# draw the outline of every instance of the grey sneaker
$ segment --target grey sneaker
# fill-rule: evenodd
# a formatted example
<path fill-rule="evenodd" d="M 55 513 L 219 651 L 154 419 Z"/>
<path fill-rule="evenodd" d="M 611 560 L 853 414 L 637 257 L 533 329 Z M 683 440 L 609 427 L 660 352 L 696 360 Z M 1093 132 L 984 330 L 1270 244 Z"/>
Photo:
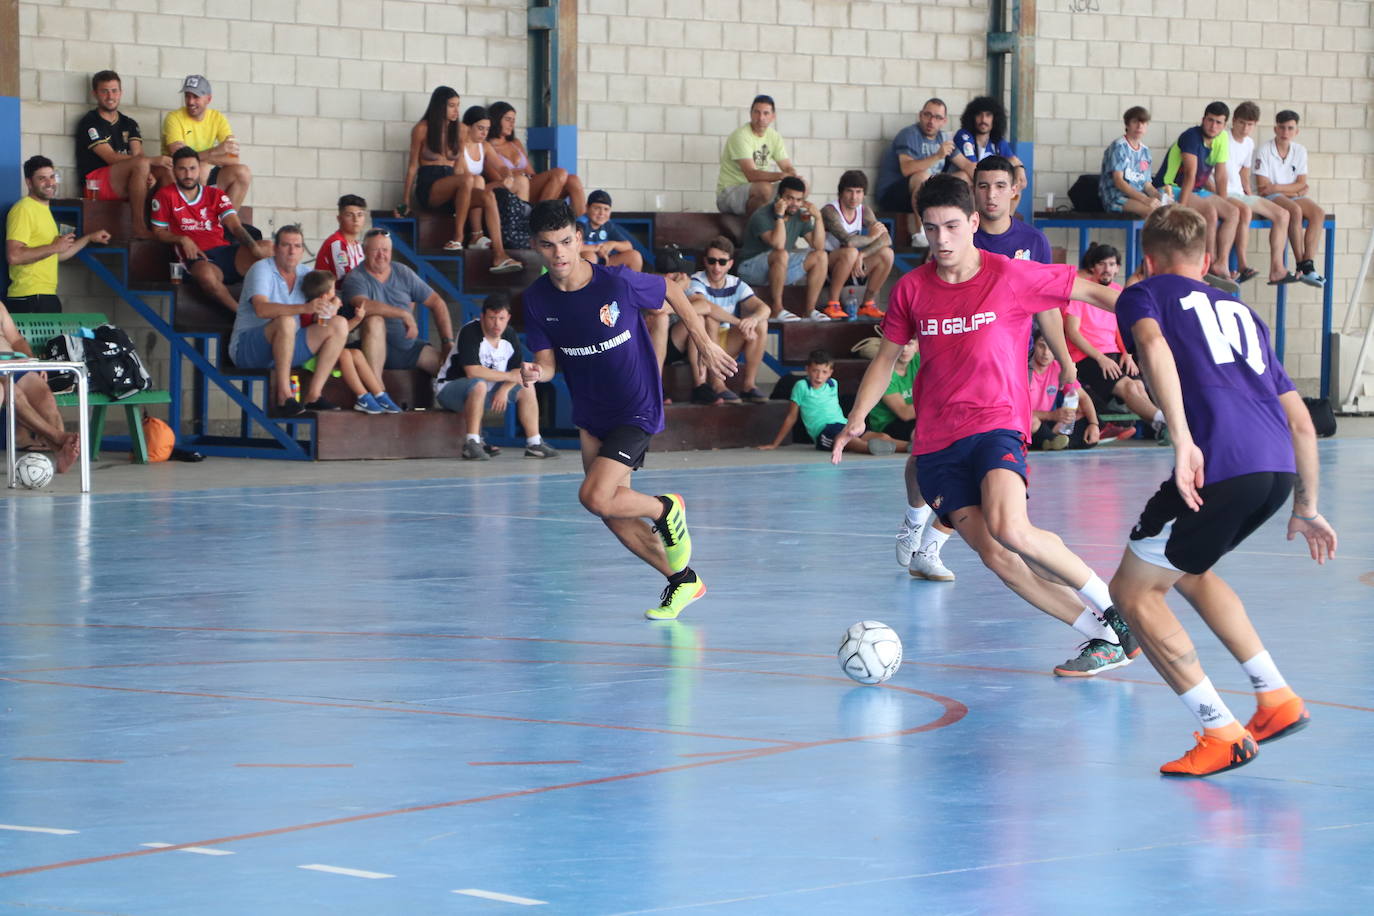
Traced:
<path fill-rule="evenodd" d="M 886 456 L 891 455 L 895 452 L 896 446 L 892 440 L 876 438 L 868 441 L 869 453 L 874 456 Z"/>
<path fill-rule="evenodd" d="M 1132 660 L 1139 656 L 1142 650 L 1127 624 L 1114 607 L 1108 607 L 1103 616 L 1104 622 L 1114 631 L 1119 640 L 1126 658 Z"/>
<path fill-rule="evenodd" d="M 481 442 L 466 439 L 462 447 L 461 456 L 463 460 L 474 460 L 483 461 L 490 460 L 490 457 L 484 449 Z"/>
<path fill-rule="evenodd" d="M 1089 677 L 1131 663 L 1126 656 L 1122 646 L 1099 639 L 1091 639 L 1080 645 L 1080 654 L 1055 668 L 1053 673 L 1057 676 L 1066 677 Z"/>
<path fill-rule="evenodd" d="M 526 445 L 524 452 L 524 457 L 542 459 L 556 459 L 560 457 L 560 453 L 543 441 L 535 445 Z"/>

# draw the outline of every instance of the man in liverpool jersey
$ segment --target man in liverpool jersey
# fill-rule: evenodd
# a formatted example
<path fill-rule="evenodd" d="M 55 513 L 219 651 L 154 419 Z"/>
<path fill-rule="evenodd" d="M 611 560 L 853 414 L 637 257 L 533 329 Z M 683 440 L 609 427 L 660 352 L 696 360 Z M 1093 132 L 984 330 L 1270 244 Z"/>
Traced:
<path fill-rule="evenodd" d="M 668 579 L 658 606 L 644 611 L 649 620 L 670 620 L 705 593 L 705 584 L 690 566 L 691 546 L 682 496 L 675 494 L 652 496 L 630 488 L 632 471 L 642 467 L 652 436 L 665 428 L 660 368 L 641 311 L 661 309 L 665 300 L 679 317 L 709 368 L 723 378 L 735 374 L 737 363 L 707 334 L 702 320 L 678 285 L 666 283 L 661 275 L 640 273 L 627 267 L 595 265 L 581 257 L 582 237 L 569 206 L 559 199 L 536 204 L 530 216 L 530 233 L 548 271 L 527 288 L 522 297 L 527 345 L 535 357 L 521 369 L 526 386 L 561 370 L 572 400 L 572 420 L 579 429 L 585 476 L 578 495 L 583 506 L 602 521 L 628 549 Z"/>
<path fill-rule="evenodd" d="M 968 183 L 955 175 L 932 177 L 917 193 L 916 208 L 930 243 L 930 260 L 901 279 L 891 294 L 879 352 L 864 375 L 845 429 L 836 439 L 831 460 L 839 462 L 845 442 L 864 433 L 865 418 L 887 388 L 898 352 L 912 338 L 918 339 L 922 362 L 914 387 L 916 425 L 911 445 L 920 492 L 943 523 L 951 525 L 1013 592 L 1086 637 L 1078 656 L 1054 668 L 1056 675 L 1086 677 L 1126 664 L 1141 651 L 1111 604 L 1106 584 L 1053 533 L 1031 525 L 1027 513 L 1026 454 L 1031 414 L 1025 371 L 1026 345 L 1034 318 L 1061 364 L 1061 385 L 1075 381 L 1075 369 L 1067 353 L 1059 309 L 1072 298 L 1112 308 L 1117 292 L 1078 277 L 1074 267 L 1014 259 L 973 247 L 979 222 Z"/>
<path fill-rule="evenodd" d="M 272 255 L 272 244 L 266 241 L 255 241 L 242 224 L 231 201 L 222 190 L 200 184 L 201 163 L 195 150 L 183 146 L 172 155 L 174 183 L 157 191 L 151 206 L 151 224 L 155 238 L 175 247 L 178 258 L 207 295 L 232 313 L 238 311 L 238 301 L 225 287 L 240 281 L 255 261 Z M 226 229 L 238 241 L 231 243 L 225 237 Z"/>
<path fill-rule="evenodd" d="M 1176 463 L 1174 473 L 1146 504 L 1111 584 L 1111 593 L 1154 667 L 1195 716 L 1202 730 L 1193 749 L 1160 768 L 1167 775 L 1208 776 L 1253 761 L 1259 745 L 1305 728 L 1311 718 L 1302 700 L 1287 684 L 1260 639 L 1235 591 L 1212 570 L 1215 564 L 1272 516 L 1293 495 L 1286 537 L 1305 536 L 1312 558 L 1320 563 L 1335 555 L 1337 534 L 1318 511 L 1318 458 L 1311 416 L 1271 347 L 1268 327 L 1243 303 L 1218 293 L 1203 281 L 1211 262 L 1202 215 L 1175 204 L 1153 211 L 1141 232 L 1144 254 L 1151 277 L 1123 291 L 1117 305 L 1117 321 L 1126 344 L 1133 349 L 1171 430 Z M 1202 668 L 1193 643 L 1164 599 L 1171 588 L 1177 589 L 1240 664 L 1256 694 L 1257 709 L 1245 727 L 1232 715 Z"/>

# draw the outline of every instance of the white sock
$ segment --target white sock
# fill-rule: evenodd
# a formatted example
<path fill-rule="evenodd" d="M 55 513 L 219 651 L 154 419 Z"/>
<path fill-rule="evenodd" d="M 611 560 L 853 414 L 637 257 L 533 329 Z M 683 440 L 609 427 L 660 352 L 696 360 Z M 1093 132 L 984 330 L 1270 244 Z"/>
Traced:
<path fill-rule="evenodd" d="M 1205 677 L 1199 684 L 1178 696 L 1195 716 L 1203 728 L 1221 728 L 1237 721 L 1221 698 L 1209 679 Z"/>
<path fill-rule="evenodd" d="M 926 506 L 916 507 L 908 506 L 905 514 L 905 518 L 908 525 L 914 528 L 919 528 L 924 525 L 930 516 L 932 511 L 928 505 Z"/>
<path fill-rule="evenodd" d="M 1162 410 L 1157 409 L 1152 420 L 1152 424 L 1155 429 L 1158 429 L 1164 425 L 1165 425 L 1165 418 Z"/>
<path fill-rule="evenodd" d="M 1086 607 L 1072 625 L 1075 630 L 1090 639 L 1099 639 L 1114 644 L 1119 644 L 1119 640 L 1112 628 L 1103 621 L 1091 608 Z"/>
<path fill-rule="evenodd" d="M 919 550 L 928 553 L 932 553 L 937 556 L 942 547 L 949 537 L 950 533 L 939 530 L 934 524 L 927 524 L 924 529 Z"/>
<path fill-rule="evenodd" d="M 480 442 L 481 440 L 480 435 L 476 434 L 466 434 L 466 441 L 473 442 Z"/>
<path fill-rule="evenodd" d="M 1098 576 L 1094 572 L 1086 583 L 1077 590 L 1088 602 L 1091 607 L 1100 614 L 1113 605 L 1107 584 Z"/>
<path fill-rule="evenodd" d="M 1275 690 L 1288 686 L 1272 660 L 1270 654 L 1266 649 L 1249 660 L 1242 663 L 1242 667 L 1249 678 L 1253 689 L 1257 692 Z"/>
<path fill-rule="evenodd" d="M 533 447 L 542 443 L 542 436 L 537 434 L 532 436 L 527 437 L 527 447 Z"/>

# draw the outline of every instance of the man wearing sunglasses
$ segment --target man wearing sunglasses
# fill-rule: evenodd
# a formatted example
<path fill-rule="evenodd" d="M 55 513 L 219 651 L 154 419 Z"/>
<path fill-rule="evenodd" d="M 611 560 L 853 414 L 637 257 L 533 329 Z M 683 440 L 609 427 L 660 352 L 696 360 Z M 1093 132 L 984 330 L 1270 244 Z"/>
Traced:
<path fill-rule="evenodd" d="M 756 376 L 764 354 L 768 334 L 769 306 L 757 296 L 749 285 L 729 272 L 734 264 L 734 245 L 721 235 L 708 243 L 703 255 L 704 269 L 692 275 L 687 292 L 693 305 L 704 306 L 708 332 L 713 333 L 722 325 L 729 327 L 723 345 L 728 356 L 737 357 L 743 350 L 746 360 L 741 375 L 742 396 L 730 390 L 722 377 L 708 370 L 708 393 L 712 401 L 734 402 L 743 399 L 752 403 L 765 403 L 768 399 L 757 386 Z M 676 324 L 673 330 L 679 344 L 686 344 L 686 328 Z"/>

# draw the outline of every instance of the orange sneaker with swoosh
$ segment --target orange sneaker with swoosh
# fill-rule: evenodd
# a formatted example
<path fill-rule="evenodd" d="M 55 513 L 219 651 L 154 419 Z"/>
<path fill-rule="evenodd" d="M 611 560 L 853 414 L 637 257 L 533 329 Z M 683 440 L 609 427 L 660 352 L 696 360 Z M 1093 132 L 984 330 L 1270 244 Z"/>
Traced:
<path fill-rule="evenodd" d="M 1310 715 L 1301 698 L 1296 696 L 1279 705 L 1275 706 L 1260 706 L 1245 727 L 1259 744 L 1278 739 L 1301 730 L 1310 724 Z"/>
<path fill-rule="evenodd" d="M 1165 775 L 1176 776 L 1201 777 L 1223 772 L 1248 764 L 1258 755 L 1258 746 L 1249 732 L 1244 733 L 1241 738 L 1229 741 L 1194 731 L 1197 744 L 1180 758 L 1166 763 L 1160 767 L 1160 772 Z"/>

